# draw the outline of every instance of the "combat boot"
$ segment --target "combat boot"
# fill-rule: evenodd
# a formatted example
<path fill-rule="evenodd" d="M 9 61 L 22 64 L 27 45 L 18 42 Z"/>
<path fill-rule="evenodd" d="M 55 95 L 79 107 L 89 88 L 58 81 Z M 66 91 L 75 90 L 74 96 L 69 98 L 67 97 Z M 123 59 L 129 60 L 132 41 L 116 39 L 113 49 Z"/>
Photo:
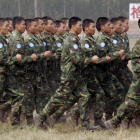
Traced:
<path fill-rule="evenodd" d="M 104 123 L 107 129 L 108 128 L 112 133 L 114 131 L 116 127 L 114 126 L 111 120 L 109 120 L 105 122 Z"/>
<path fill-rule="evenodd" d="M 52 117 L 54 116 L 50 116 L 48 119 L 49 123 L 49 126 L 53 128 L 55 123 L 58 121 L 54 118 Z"/>
<path fill-rule="evenodd" d="M 83 131 L 84 130 L 89 130 L 94 131 L 103 129 L 99 126 L 96 126 L 90 125 L 88 121 L 87 121 L 83 123 L 85 124 L 82 126 Z"/>
<path fill-rule="evenodd" d="M 27 125 L 31 126 L 35 125 L 34 122 L 33 117 L 31 115 L 30 117 L 26 117 L 27 123 Z"/>
<path fill-rule="evenodd" d="M 43 124 L 47 124 L 44 122 L 46 122 L 46 118 L 42 116 L 38 115 L 40 114 L 35 114 L 37 115 L 34 115 L 35 122 L 35 126 L 37 126 L 39 128 L 43 129 L 47 129 L 47 126 Z"/>
<path fill-rule="evenodd" d="M 71 127 L 75 128 L 74 127 L 78 126 L 78 118 L 75 118 L 71 116 L 69 118 L 68 117 L 66 121 L 71 125 Z"/>
<path fill-rule="evenodd" d="M 130 121 L 126 120 L 123 120 L 121 126 L 122 124 L 122 129 L 126 130 L 130 128 L 129 127 Z"/>
<path fill-rule="evenodd" d="M 104 123 L 104 121 L 103 123 L 101 119 L 95 119 L 95 123 L 94 124 L 95 126 L 99 126 L 104 129 L 106 129 L 106 127 Z"/>

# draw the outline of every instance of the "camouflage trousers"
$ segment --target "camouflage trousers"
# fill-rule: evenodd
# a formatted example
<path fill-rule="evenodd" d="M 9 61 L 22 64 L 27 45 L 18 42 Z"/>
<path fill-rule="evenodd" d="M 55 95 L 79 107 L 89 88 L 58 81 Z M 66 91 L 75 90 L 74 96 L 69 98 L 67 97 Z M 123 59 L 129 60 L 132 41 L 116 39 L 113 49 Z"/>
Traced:
<path fill-rule="evenodd" d="M 60 61 L 58 61 L 60 60 L 56 61 L 56 67 L 55 72 L 55 76 L 56 88 L 58 88 L 61 82 L 61 72 L 60 65 Z"/>
<path fill-rule="evenodd" d="M 51 89 L 46 78 L 46 75 L 45 72 L 43 77 L 39 76 L 41 75 L 35 74 L 35 75 L 32 82 L 33 82 L 34 94 L 34 99 L 37 113 L 43 112 L 42 111 L 43 109 L 50 99 L 53 94 Z"/>
<path fill-rule="evenodd" d="M 116 76 L 118 80 L 122 83 L 123 86 L 125 91 L 124 97 L 125 99 L 125 95 L 126 95 L 128 91 L 133 78 L 133 75 L 130 69 L 126 66 L 122 67 L 124 68 L 120 68 L 119 72 Z"/>
<path fill-rule="evenodd" d="M 55 76 L 55 72 L 53 68 L 51 69 L 52 68 L 47 68 L 46 75 L 45 73 L 46 77 L 47 81 L 48 81 L 49 87 L 50 87 L 52 91 L 52 95 L 49 96 L 51 96 L 55 93 L 56 89 L 57 84 L 56 86 Z"/>
<path fill-rule="evenodd" d="M 87 86 L 87 88 L 89 92 L 91 95 L 91 101 L 95 102 L 94 103 L 94 104 L 90 102 L 89 101 L 89 106 L 93 108 L 93 106 L 94 106 L 94 117 L 95 121 L 102 118 L 105 108 L 105 93 L 101 87 L 96 77 L 95 78 L 95 74 L 93 73 L 89 75 L 87 75 L 83 73 L 82 76 L 83 77 L 85 82 Z M 78 106 L 76 105 L 73 110 L 71 117 L 72 115 L 72 117 L 77 119 L 79 117 L 79 113 Z M 89 114 L 91 112 L 88 112 L 88 116 Z M 92 106 L 90 105 L 94 105 Z"/>
<path fill-rule="evenodd" d="M 52 96 L 50 100 L 43 110 L 44 111 L 40 114 L 43 116 L 47 116 L 48 117 L 55 113 L 57 110 L 63 108 L 63 106 L 67 106 L 67 102 L 70 96 L 73 94 L 77 99 L 75 100 L 71 99 L 74 101 L 71 103 L 75 104 L 76 100 L 78 103 L 80 115 L 80 120 L 81 118 L 82 122 L 88 121 L 88 115 L 87 113 L 88 109 L 88 105 L 90 97 L 90 95 L 84 82 L 79 72 L 76 74 L 72 76 L 74 77 L 70 77 L 67 74 L 61 76 L 61 83 L 60 87 L 56 90 L 56 93 Z M 62 77 L 69 77 L 69 78 L 66 79 Z"/>
<path fill-rule="evenodd" d="M 124 92 L 124 87 L 122 85 L 114 75 L 112 73 L 112 78 L 111 76 L 114 85 L 115 85 L 116 90 L 117 92 L 117 96 L 115 100 L 113 101 L 115 102 L 111 102 L 110 99 L 111 98 L 106 97 L 106 105 L 105 110 L 106 116 L 106 120 L 113 118 L 112 117 L 113 112 L 116 113 L 117 109 L 121 104 L 124 100 L 125 90 Z"/>
<path fill-rule="evenodd" d="M 130 86 L 129 90 L 126 96 L 125 100 L 120 106 L 117 110 L 117 113 L 112 120 L 113 124 L 116 125 L 120 123 L 125 117 L 130 116 L 134 118 L 137 111 L 140 110 L 140 80 L 137 76 L 137 79 L 133 80 L 133 81 Z"/>
<path fill-rule="evenodd" d="M 6 93 L 9 100 L 8 103 L 8 107 L 9 105 L 12 109 L 11 114 L 12 112 L 12 119 L 11 121 L 12 125 L 15 125 L 20 123 L 20 118 L 21 110 L 24 99 L 23 93 L 20 87 L 15 79 L 12 75 L 8 75 L 1 73 L 0 76 L 0 94 L 1 98 L 4 92 Z M 1 108 L 4 112 L 6 108 L 6 112 L 7 110 L 7 102 L 3 104 L 0 106 L 0 110 Z"/>

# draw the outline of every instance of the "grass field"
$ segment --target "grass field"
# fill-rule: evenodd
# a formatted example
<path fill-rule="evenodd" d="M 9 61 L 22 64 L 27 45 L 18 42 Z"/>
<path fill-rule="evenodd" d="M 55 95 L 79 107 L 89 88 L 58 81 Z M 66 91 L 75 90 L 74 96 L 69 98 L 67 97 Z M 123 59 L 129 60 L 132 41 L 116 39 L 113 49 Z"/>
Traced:
<path fill-rule="evenodd" d="M 67 123 L 63 124 L 57 124 L 54 129 L 42 130 L 38 129 L 35 127 L 23 129 L 17 128 L 19 129 L 14 129 L 8 124 L 4 124 L 0 123 L 0 140 L 140 140 L 140 129 L 138 128 L 136 129 L 132 128 L 126 131 L 123 130 L 119 128 L 113 135 L 107 130 L 103 130 L 94 132 L 86 131 L 82 131 L 80 127 L 78 128 L 72 129 Z M 130 42 L 131 50 L 134 45 L 136 41 L 136 39 L 130 39 Z"/>
<path fill-rule="evenodd" d="M 83 131 L 79 128 L 73 129 L 67 124 L 62 124 L 56 125 L 54 129 L 42 130 L 35 128 L 29 128 L 31 127 L 24 129 L 13 129 L 7 124 L 4 125 L 0 124 L 0 140 L 140 140 L 140 129 L 137 128 L 137 129 L 132 128 L 128 130 L 125 130 L 119 129 L 114 132 L 114 134 L 112 134 L 107 130 L 102 130 L 93 132 L 89 131 Z"/>

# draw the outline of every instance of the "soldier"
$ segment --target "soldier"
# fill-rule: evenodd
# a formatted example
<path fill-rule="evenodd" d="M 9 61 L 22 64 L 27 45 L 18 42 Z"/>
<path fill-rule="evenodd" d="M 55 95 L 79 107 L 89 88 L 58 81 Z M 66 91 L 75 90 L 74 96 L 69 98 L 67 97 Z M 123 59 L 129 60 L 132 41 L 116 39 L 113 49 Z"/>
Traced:
<path fill-rule="evenodd" d="M 65 40 L 66 38 L 69 34 L 70 29 L 69 26 L 69 19 L 67 18 L 62 18 L 61 20 L 65 26 L 66 32 L 65 30 L 65 35 L 64 33 L 63 37 Z"/>
<path fill-rule="evenodd" d="M 128 67 L 127 64 L 128 66 L 128 61 L 131 60 L 131 53 L 130 49 L 128 36 L 127 33 L 129 29 L 129 22 L 127 18 L 125 17 L 120 17 L 118 18 L 122 21 L 124 30 L 123 34 L 121 35 L 124 43 L 125 45 L 125 59 L 122 64 L 121 67 L 124 71 L 125 69 L 125 76 L 127 80 L 127 81 L 129 84 L 130 85 L 132 81 L 133 75 L 131 71 Z M 128 90 L 127 88 L 125 95 L 126 94 Z"/>
<path fill-rule="evenodd" d="M 9 46 L 6 40 L 6 35 L 8 32 L 8 22 L 4 19 L 1 18 L 0 21 L 0 55 L 1 59 L 0 64 L 0 76 L 1 78 L 0 83 L 1 87 L 0 90 L 0 97 L 2 97 L 3 93 L 6 92 L 6 93 L 9 97 L 10 101 L 11 100 L 10 104 L 12 109 L 12 117 L 11 124 L 14 125 L 20 125 L 20 114 L 21 110 L 22 102 L 24 99 L 23 93 L 22 93 L 20 88 L 18 84 L 15 79 L 11 73 L 10 68 L 10 66 L 13 66 L 15 62 L 16 63 L 20 62 L 22 59 L 21 55 L 17 53 L 13 58 L 9 52 Z M 4 106 L 0 106 L 1 110 L 2 111 L 0 117 L 1 121 L 3 121 L 2 118 L 3 120 L 2 112 L 3 112 L 6 111 L 2 109 L 3 107 Z"/>
<path fill-rule="evenodd" d="M 48 50 L 51 51 L 52 55 L 51 59 L 47 62 L 46 72 L 46 76 L 48 80 L 49 87 L 51 88 L 53 93 L 55 93 L 56 87 L 55 77 L 56 63 L 56 53 L 55 55 L 57 47 L 55 42 L 52 36 L 51 35 L 53 23 L 53 20 L 51 18 L 47 17 L 48 18 L 44 17 L 43 19 L 44 23 L 44 30 L 41 35 L 42 35 L 43 41 L 46 42 L 46 46 L 45 47 L 47 52 Z"/>
<path fill-rule="evenodd" d="M 31 92 L 31 88 L 32 86 L 26 77 L 26 63 L 29 63 L 33 61 L 36 61 L 37 57 L 36 54 L 33 53 L 31 56 L 26 56 L 25 52 L 25 48 L 24 39 L 22 35 L 22 33 L 24 33 L 26 27 L 25 24 L 25 20 L 21 17 L 14 17 L 13 19 L 13 23 L 14 31 L 13 31 L 11 36 L 9 40 L 10 50 L 11 56 L 15 56 L 18 53 L 22 55 L 24 59 L 19 63 L 16 63 L 13 67 L 12 65 L 11 70 L 14 75 L 14 76 L 18 82 L 24 92 L 24 97 L 26 101 L 23 107 L 24 109 L 22 110 L 26 117 L 28 126 L 29 125 L 32 125 L 34 123 L 33 120 L 33 112 L 31 112 L 32 108 L 32 106 L 30 106 L 32 103 L 31 97 L 32 98 Z"/>
<path fill-rule="evenodd" d="M 86 63 L 84 67 L 83 65 L 82 72 L 82 76 L 87 86 L 88 90 L 91 95 L 91 98 L 94 102 L 95 100 L 94 117 L 94 125 L 99 125 L 103 128 L 105 128 L 105 126 L 103 122 L 101 120 L 104 112 L 105 106 L 105 93 L 101 87 L 95 75 L 96 69 L 96 64 L 90 63 L 91 64 Z M 97 64 L 104 63 L 109 63 L 110 61 L 110 57 L 108 56 L 101 58 L 98 58 L 96 43 L 94 38 L 93 36 L 95 32 L 95 23 L 93 20 L 89 19 L 85 19 L 83 22 L 83 29 L 84 33 L 82 36 L 80 41 L 81 45 L 82 52 L 84 53 L 85 57 L 89 58 L 93 57 L 91 56 L 97 57 L 98 59 L 98 62 L 96 62 Z M 75 107 L 74 110 L 74 111 L 70 118 L 67 119 L 68 123 L 69 121 L 73 127 L 77 125 L 76 122 L 78 122 L 78 118 L 77 113 L 78 112 Z"/>
<path fill-rule="evenodd" d="M 61 56 L 61 72 L 62 70 L 61 79 L 61 83 L 59 88 L 57 89 L 55 94 L 53 95 L 48 103 L 45 107 L 40 115 L 37 116 L 39 120 L 39 122 L 38 126 L 42 127 L 42 125 L 44 121 L 45 118 L 47 118 L 54 113 L 60 108 L 64 106 L 62 105 L 67 105 L 67 101 L 68 99 L 71 95 L 72 93 L 75 97 L 76 96 L 79 107 L 80 113 L 80 117 L 82 125 L 83 128 L 87 130 L 95 130 L 101 128 L 97 126 L 95 127 L 91 125 L 89 125 L 87 113 L 88 109 L 88 103 L 90 98 L 90 94 L 88 92 L 85 84 L 82 78 L 80 73 L 82 64 L 84 64 L 84 57 L 81 51 L 81 47 L 79 41 L 78 35 L 81 33 L 82 29 L 81 19 L 77 17 L 72 17 L 69 22 L 70 32 L 69 36 L 66 40 L 64 44 Z M 89 60 L 91 62 L 93 61 L 91 57 Z"/>
<path fill-rule="evenodd" d="M 125 93 L 123 85 L 121 83 L 116 77 L 113 73 L 114 73 L 115 64 L 116 58 L 115 60 L 110 62 L 111 68 L 110 66 L 110 71 L 112 74 L 112 78 L 113 84 L 114 84 L 117 91 L 117 96 L 119 97 L 115 98 L 119 100 L 116 100 L 116 103 L 114 103 L 115 107 L 111 105 L 110 104 L 110 98 L 107 98 L 106 101 L 106 106 L 105 110 L 106 116 L 106 120 L 110 119 L 111 118 L 112 118 L 113 111 L 115 115 L 116 111 L 116 110 L 120 105 L 123 101 L 123 96 Z M 113 41 L 111 37 L 113 36 L 115 31 L 114 32 L 114 27 L 112 23 L 111 22 L 110 27 L 111 29 L 109 33 L 108 34 L 110 38 L 110 42 L 112 45 L 113 46 Z M 115 51 L 112 46 L 112 50 L 111 48 L 110 50 L 115 53 Z"/>
<path fill-rule="evenodd" d="M 46 51 L 45 46 L 46 48 L 46 42 L 44 42 L 41 34 L 43 32 L 44 28 L 44 24 L 43 19 L 38 17 L 39 18 L 35 18 L 35 19 L 37 23 L 37 31 L 35 35 L 37 39 L 38 42 L 33 44 L 36 45 L 36 48 L 34 48 L 39 50 L 38 54 L 39 53 L 48 54 L 48 58 L 49 59 L 44 58 L 44 59 L 39 60 L 38 65 L 38 76 L 36 78 L 40 82 L 36 83 L 36 90 L 35 99 L 36 109 L 37 113 L 40 113 L 45 106 L 49 100 L 52 94 L 53 94 L 51 88 L 50 88 L 48 83 L 48 79 L 46 79 L 46 74 L 47 62 L 48 62 L 50 58 L 49 57 L 51 57 L 51 53 L 50 51 Z M 29 27 L 32 28 L 32 25 Z"/>
<path fill-rule="evenodd" d="M 55 76 L 57 87 L 58 88 L 60 84 L 61 75 L 60 64 L 61 55 L 63 43 L 63 36 L 65 32 L 65 27 L 63 23 L 61 21 L 57 20 L 56 22 L 55 20 L 56 28 L 56 34 L 54 35 L 56 46 L 57 44 L 57 48 L 56 53 L 59 59 L 56 61 L 56 67 Z"/>
<path fill-rule="evenodd" d="M 103 57 L 107 55 L 109 55 L 111 57 L 111 61 L 113 61 L 117 59 L 118 58 L 123 59 L 124 54 L 124 50 L 122 50 L 114 52 L 113 47 L 113 45 L 110 39 L 109 32 L 110 34 L 110 22 L 108 18 L 104 17 L 100 17 L 97 21 L 96 23 L 96 27 L 99 32 L 97 39 L 96 38 L 97 49 L 99 56 L 99 57 Z M 116 101 L 119 102 L 122 100 L 120 99 L 118 99 L 117 96 L 117 88 L 116 88 L 112 78 L 111 67 L 111 63 L 107 64 L 101 64 L 97 66 L 97 71 L 96 76 L 101 86 L 105 92 L 106 93 L 106 97 L 109 98 L 109 104 L 106 104 L 107 108 L 111 106 L 115 109 L 116 109 Z M 110 118 L 108 117 L 110 116 L 106 116 L 106 119 Z"/>
<path fill-rule="evenodd" d="M 124 41 L 121 35 L 123 31 L 123 25 L 120 19 L 118 18 L 114 18 L 110 20 L 112 21 L 111 22 L 114 26 L 115 33 L 114 34 L 112 37 L 113 42 L 115 51 L 118 51 L 122 49 L 126 51 L 127 52 L 129 51 L 126 49 L 125 40 Z M 114 74 L 117 78 L 122 84 L 125 90 L 125 94 L 123 95 L 122 95 L 124 99 L 125 97 L 125 95 L 127 92 L 129 88 L 131 82 L 129 81 L 132 81 L 128 79 L 129 76 L 126 77 L 126 72 L 124 68 L 124 64 L 126 68 L 127 66 L 126 61 L 123 60 L 123 62 L 121 59 L 117 59 L 115 63 L 115 69 Z M 128 53 L 126 58 L 127 60 L 131 58 L 131 57 L 130 53 L 128 56 Z"/>
<path fill-rule="evenodd" d="M 125 100 L 120 106 L 117 111 L 117 113 L 113 118 L 113 119 L 106 121 L 105 124 L 108 129 L 112 131 L 113 130 L 118 126 L 125 117 L 129 116 L 133 116 L 133 117 L 135 116 L 137 111 L 139 111 L 140 101 L 140 87 L 139 89 L 140 85 L 139 72 L 139 65 L 140 49 L 139 51 L 140 45 L 140 37 L 139 37 L 135 44 L 134 48 L 132 50 L 132 57 L 131 61 L 133 74 L 133 80 L 131 84 L 128 92 L 126 96 Z M 140 28 L 140 19 L 138 22 Z"/>

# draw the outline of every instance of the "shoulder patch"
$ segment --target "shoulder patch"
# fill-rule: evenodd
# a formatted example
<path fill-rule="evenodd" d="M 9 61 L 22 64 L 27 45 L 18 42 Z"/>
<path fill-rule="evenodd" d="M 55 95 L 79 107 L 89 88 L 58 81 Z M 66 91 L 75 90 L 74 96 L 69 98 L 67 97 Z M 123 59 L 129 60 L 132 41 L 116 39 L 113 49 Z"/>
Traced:
<path fill-rule="evenodd" d="M 17 48 L 21 48 L 21 44 L 19 42 L 16 46 Z"/>
<path fill-rule="evenodd" d="M 61 43 L 57 43 L 57 47 L 61 47 Z"/>
<path fill-rule="evenodd" d="M 9 40 L 9 39 L 7 38 L 6 40 L 8 44 Z"/>
<path fill-rule="evenodd" d="M 29 47 L 32 47 L 30 48 L 34 47 L 34 44 L 33 43 L 29 43 Z"/>
<path fill-rule="evenodd" d="M 85 48 L 89 49 L 88 48 L 90 47 L 89 44 L 85 44 Z"/>
<path fill-rule="evenodd" d="M 43 42 L 44 46 L 48 45 L 46 43 L 46 42 Z"/>
<path fill-rule="evenodd" d="M 0 44 L 0 48 L 3 48 L 3 44 L 1 42 Z"/>
<path fill-rule="evenodd" d="M 78 49 L 78 45 L 76 44 L 74 44 L 73 47 L 74 49 Z"/>
<path fill-rule="evenodd" d="M 117 40 L 113 40 L 113 44 L 117 44 L 119 42 Z"/>
<path fill-rule="evenodd" d="M 105 47 L 105 43 L 103 42 L 101 43 L 100 44 L 101 47 Z"/>

